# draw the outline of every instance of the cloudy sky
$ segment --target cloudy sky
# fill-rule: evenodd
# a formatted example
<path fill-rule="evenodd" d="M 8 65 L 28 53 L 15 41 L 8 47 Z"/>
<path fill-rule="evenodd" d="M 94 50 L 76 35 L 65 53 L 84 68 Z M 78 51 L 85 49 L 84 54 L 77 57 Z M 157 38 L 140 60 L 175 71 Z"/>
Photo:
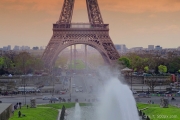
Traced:
<path fill-rule="evenodd" d="M 164 48 L 177 48 L 180 44 L 180 0 L 98 0 L 99 5 L 104 22 L 110 24 L 110 35 L 115 45 L 116 44 L 125 44 L 129 48 L 143 46 L 141 47 L 146 47 L 150 44 L 155 45 L 160 45 Z M 46 46 L 52 35 L 52 24 L 56 22 L 58 19 L 62 8 L 63 0 L 0 0 L 0 47 L 7 45 L 18 45 L 39 46 Z M 88 19 L 85 0 L 75 0 L 74 12 L 73 15 L 72 22 L 88 22 Z"/>

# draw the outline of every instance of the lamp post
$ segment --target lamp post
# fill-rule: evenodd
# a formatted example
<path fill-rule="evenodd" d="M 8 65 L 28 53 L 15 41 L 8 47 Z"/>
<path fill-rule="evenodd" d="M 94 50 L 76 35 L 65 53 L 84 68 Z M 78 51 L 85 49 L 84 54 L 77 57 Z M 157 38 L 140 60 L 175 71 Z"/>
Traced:
<path fill-rule="evenodd" d="M 71 78 L 73 77 L 70 77 L 69 81 L 70 79 L 70 86 L 69 90 L 70 94 L 70 101 L 71 99 Z"/>
<path fill-rule="evenodd" d="M 26 97 L 25 84 L 25 79 L 22 78 L 22 80 L 24 83 L 24 92 L 25 102 L 25 106 L 26 104 Z"/>
<path fill-rule="evenodd" d="M 179 72 L 177 76 L 178 84 L 178 91 L 180 87 L 179 78 L 180 80 L 180 75 Z"/>
<path fill-rule="evenodd" d="M 52 75 L 53 85 L 53 91 L 52 96 L 54 96 L 54 77 Z"/>
<path fill-rule="evenodd" d="M 131 72 L 131 92 L 132 90 L 132 70 Z"/>
<path fill-rule="evenodd" d="M 161 92 L 161 87 L 162 83 L 160 83 L 160 90 Z"/>
<path fill-rule="evenodd" d="M 52 96 L 54 96 L 54 81 L 53 72 L 53 68 L 52 66 L 51 73 L 51 79 L 53 82 L 53 87 Z"/>

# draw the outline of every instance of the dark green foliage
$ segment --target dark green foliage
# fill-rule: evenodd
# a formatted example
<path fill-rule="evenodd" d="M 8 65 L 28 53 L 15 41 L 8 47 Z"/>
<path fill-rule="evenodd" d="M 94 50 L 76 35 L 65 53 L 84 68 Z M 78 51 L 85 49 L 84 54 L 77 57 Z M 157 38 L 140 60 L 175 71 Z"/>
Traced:
<path fill-rule="evenodd" d="M 140 109 L 139 113 L 139 116 L 142 116 L 142 111 Z"/>
<path fill-rule="evenodd" d="M 13 53 L 15 54 L 4 54 L 4 55 L 0 57 L 0 75 L 7 74 L 26 74 L 35 72 L 36 70 L 38 71 L 42 70 L 44 66 L 43 67 L 43 63 L 40 57 L 37 57 L 30 54 L 26 52 L 21 52 L 17 54 Z"/>
<path fill-rule="evenodd" d="M 119 61 L 121 61 L 123 65 L 125 65 L 127 67 L 131 67 L 131 62 L 129 58 L 125 57 L 121 57 L 120 59 L 119 57 Z"/>
<path fill-rule="evenodd" d="M 147 116 L 146 120 L 150 120 L 151 119 Z"/>
<path fill-rule="evenodd" d="M 136 69 L 136 72 L 149 72 L 157 74 L 162 73 L 177 73 L 180 68 L 180 56 L 176 55 L 171 52 L 170 52 L 166 54 L 166 56 L 157 55 L 151 54 L 143 54 L 133 53 L 129 53 L 125 55 L 120 58 L 119 59 L 119 64 L 123 64 L 124 66 L 129 67 L 134 70 Z M 159 67 L 163 69 L 158 69 L 158 66 L 162 65 L 167 67 Z M 147 67 L 146 68 L 146 69 L 143 68 Z"/>
<path fill-rule="evenodd" d="M 64 104 L 61 111 L 60 120 L 64 120 L 65 112 L 65 107 Z"/>

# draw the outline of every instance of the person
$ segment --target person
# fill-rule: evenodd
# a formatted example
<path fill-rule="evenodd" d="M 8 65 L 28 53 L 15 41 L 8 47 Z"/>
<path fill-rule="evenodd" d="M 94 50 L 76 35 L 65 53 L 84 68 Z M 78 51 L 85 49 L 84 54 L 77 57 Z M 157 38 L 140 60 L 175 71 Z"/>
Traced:
<path fill-rule="evenodd" d="M 18 107 L 18 102 L 16 105 L 17 110 L 19 106 Z"/>
<path fill-rule="evenodd" d="M 21 112 L 19 110 L 18 114 L 18 117 L 21 117 Z"/>
<path fill-rule="evenodd" d="M 171 100 L 175 100 L 174 96 L 173 98 L 172 96 Z"/>
<path fill-rule="evenodd" d="M 12 113 L 14 116 L 14 107 L 12 107 Z"/>
<path fill-rule="evenodd" d="M 14 110 L 16 110 L 16 105 L 14 105 Z"/>
<path fill-rule="evenodd" d="M 27 104 L 27 110 L 29 106 Z"/>
<path fill-rule="evenodd" d="M 14 110 L 12 110 L 12 114 L 14 115 Z"/>

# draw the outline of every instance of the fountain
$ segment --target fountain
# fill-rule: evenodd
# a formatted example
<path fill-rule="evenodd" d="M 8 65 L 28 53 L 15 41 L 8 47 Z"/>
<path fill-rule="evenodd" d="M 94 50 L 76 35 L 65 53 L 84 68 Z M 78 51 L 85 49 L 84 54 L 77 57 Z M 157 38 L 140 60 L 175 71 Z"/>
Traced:
<path fill-rule="evenodd" d="M 74 120 L 81 120 L 81 109 L 79 103 L 76 103 L 75 105 L 74 116 Z"/>
<path fill-rule="evenodd" d="M 117 78 L 114 78 L 109 81 L 108 81 L 104 87 L 105 88 L 103 92 L 101 93 L 100 98 L 100 102 L 97 108 L 97 120 L 134 120 L 139 120 L 139 116 L 138 116 L 136 104 L 133 96 L 131 91 L 127 85 L 121 83 Z"/>
<path fill-rule="evenodd" d="M 103 86 L 102 92 L 98 95 L 99 100 L 100 101 L 93 105 L 94 106 L 82 107 L 80 109 L 79 103 L 76 103 L 75 108 L 70 109 L 69 111 L 69 115 L 67 120 L 110 120 L 139 120 L 139 118 L 137 110 L 136 103 L 132 94 L 132 92 L 127 85 L 121 83 L 118 79 L 119 78 L 111 78 L 106 82 L 108 83 L 104 83 Z M 73 114 L 74 111 L 74 116 Z"/>

